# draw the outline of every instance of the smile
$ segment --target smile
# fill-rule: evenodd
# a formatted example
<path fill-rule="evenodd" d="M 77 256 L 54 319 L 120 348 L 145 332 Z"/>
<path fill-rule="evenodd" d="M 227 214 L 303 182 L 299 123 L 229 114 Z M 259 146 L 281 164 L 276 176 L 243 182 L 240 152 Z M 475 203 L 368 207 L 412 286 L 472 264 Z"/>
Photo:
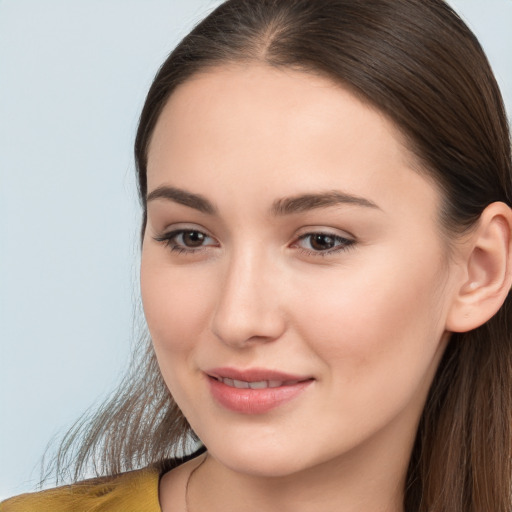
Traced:
<path fill-rule="evenodd" d="M 245 381 L 228 378 L 217 378 L 218 381 L 228 386 L 233 387 L 239 389 L 256 389 L 277 388 L 283 386 L 287 386 L 296 384 L 301 381 L 296 380 L 288 381 L 271 380 L 251 381 Z"/>
<path fill-rule="evenodd" d="M 311 377 L 293 375 L 264 369 L 241 370 L 230 368 L 222 368 L 206 372 L 210 393 L 216 404 L 230 411 L 247 415 L 264 414 L 296 399 L 314 383 L 315 379 Z"/>

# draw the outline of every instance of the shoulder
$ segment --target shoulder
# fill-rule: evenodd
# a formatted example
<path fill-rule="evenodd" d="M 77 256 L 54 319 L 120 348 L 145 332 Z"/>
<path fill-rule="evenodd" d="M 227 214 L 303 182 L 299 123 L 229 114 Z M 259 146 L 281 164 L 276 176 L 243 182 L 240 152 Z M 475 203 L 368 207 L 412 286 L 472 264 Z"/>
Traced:
<path fill-rule="evenodd" d="M 17 496 L 0 503 L 0 512 L 126 512 L 160 512 L 158 491 L 160 472 L 155 468 L 148 468 L 140 470 L 133 471 L 110 477 L 88 480 L 74 484 L 44 491 Z"/>

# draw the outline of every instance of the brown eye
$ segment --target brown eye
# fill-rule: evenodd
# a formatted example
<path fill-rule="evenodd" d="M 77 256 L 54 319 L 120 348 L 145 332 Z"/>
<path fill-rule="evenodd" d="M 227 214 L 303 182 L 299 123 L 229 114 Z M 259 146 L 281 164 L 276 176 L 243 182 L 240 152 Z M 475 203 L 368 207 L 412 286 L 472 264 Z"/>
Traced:
<path fill-rule="evenodd" d="M 332 249 L 335 245 L 336 242 L 335 237 L 329 235 L 321 234 L 310 235 L 310 245 L 313 250 L 321 251 L 326 250 Z"/>
<path fill-rule="evenodd" d="M 194 253 L 203 249 L 219 246 L 218 242 L 212 237 L 201 231 L 195 230 L 179 229 L 163 235 L 155 237 L 155 240 L 162 243 L 166 246 L 170 248 L 172 252 L 185 253 Z"/>
<path fill-rule="evenodd" d="M 346 238 L 333 234 L 317 232 L 319 233 L 308 233 L 301 236 L 296 244 L 299 248 L 308 253 L 314 255 L 326 255 L 338 252 L 347 249 L 355 244 L 355 240 Z"/>
<path fill-rule="evenodd" d="M 183 245 L 190 248 L 201 247 L 204 243 L 206 238 L 207 238 L 205 234 L 198 231 L 184 231 L 181 235 Z"/>

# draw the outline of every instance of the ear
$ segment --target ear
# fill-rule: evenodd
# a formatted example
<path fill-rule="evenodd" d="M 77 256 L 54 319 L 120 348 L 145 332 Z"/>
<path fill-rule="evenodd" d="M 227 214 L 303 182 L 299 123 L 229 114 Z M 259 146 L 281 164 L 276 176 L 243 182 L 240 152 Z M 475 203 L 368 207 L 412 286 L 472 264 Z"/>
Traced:
<path fill-rule="evenodd" d="M 512 210 L 505 204 L 501 202 L 496 202 L 489 205 L 483 212 L 476 228 L 462 245 L 464 248 L 462 262 L 464 273 L 449 312 L 447 319 L 446 329 L 452 332 L 466 332 L 480 326 L 490 319 L 501 307 L 510 290 L 512 283 L 512 248 L 511 244 L 512 218 Z"/>

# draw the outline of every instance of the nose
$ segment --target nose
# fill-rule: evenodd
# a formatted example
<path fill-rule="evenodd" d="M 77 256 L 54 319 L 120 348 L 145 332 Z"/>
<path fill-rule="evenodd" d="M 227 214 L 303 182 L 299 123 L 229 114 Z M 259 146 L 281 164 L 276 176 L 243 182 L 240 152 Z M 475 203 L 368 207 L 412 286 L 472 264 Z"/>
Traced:
<path fill-rule="evenodd" d="M 286 327 L 284 312 L 282 308 L 280 288 L 281 284 L 275 262 L 268 261 L 272 258 L 246 248 L 243 253 L 235 254 L 227 261 L 219 289 L 219 298 L 212 322 L 212 333 L 225 344 L 235 348 L 243 348 L 256 343 L 264 343 L 278 339 L 283 333 Z"/>

